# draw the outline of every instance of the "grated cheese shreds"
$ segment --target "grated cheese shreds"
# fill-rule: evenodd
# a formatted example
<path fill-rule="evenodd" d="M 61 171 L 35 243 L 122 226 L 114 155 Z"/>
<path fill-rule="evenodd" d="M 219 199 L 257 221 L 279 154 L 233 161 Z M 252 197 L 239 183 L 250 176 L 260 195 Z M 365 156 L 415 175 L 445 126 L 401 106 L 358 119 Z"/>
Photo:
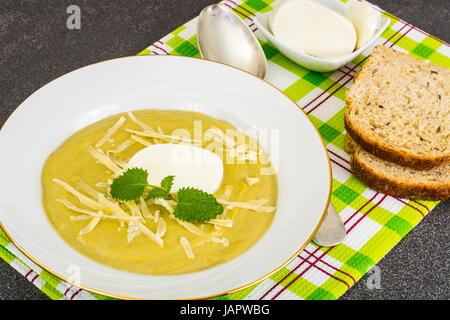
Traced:
<path fill-rule="evenodd" d="M 155 242 L 161 247 L 163 247 L 164 242 L 163 241 L 160 237 L 156 236 L 156 234 L 149 230 L 146 226 L 141 223 L 137 223 L 137 225 L 141 232 L 148 236 L 149 238 Z"/>
<path fill-rule="evenodd" d="M 264 198 L 260 199 L 254 199 L 247 201 L 248 203 L 259 206 L 262 206 L 268 202 L 268 199 Z"/>
<path fill-rule="evenodd" d="M 166 200 L 167 203 L 171 206 L 176 206 L 177 204 L 177 202 L 173 200 Z"/>
<path fill-rule="evenodd" d="M 91 196 L 95 198 L 97 198 L 100 193 L 100 192 L 96 190 L 84 182 L 81 178 L 77 178 L 76 185 L 79 188 Z"/>
<path fill-rule="evenodd" d="M 148 147 L 149 146 L 153 144 L 144 139 L 140 138 L 140 137 L 135 135 L 131 135 L 131 138 L 137 142 L 138 142 Z"/>
<path fill-rule="evenodd" d="M 187 230 L 192 233 L 199 236 L 205 237 L 209 239 L 214 242 L 224 244 L 224 243 L 223 239 L 218 238 L 204 231 L 198 227 L 193 224 L 188 222 L 182 221 L 176 218 L 172 214 L 169 216 L 175 220 Z"/>
<path fill-rule="evenodd" d="M 213 126 L 205 132 L 204 136 L 206 140 L 212 140 L 220 144 L 220 145 L 224 145 L 228 156 L 235 158 L 240 162 L 245 162 L 247 159 L 253 163 L 257 162 L 259 153 L 252 149 L 252 146 L 246 143 L 241 144 L 237 145 L 236 141 L 224 133 L 218 128 Z M 245 135 L 241 137 L 245 140 Z M 242 133 L 238 131 L 241 135 Z"/>
<path fill-rule="evenodd" d="M 89 223 L 82 229 L 80 230 L 79 235 L 83 235 L 90 232 L 96 227 L 99 222 L 101 218 L 99 217 L 93 217 Z"/>
<path fill-rule="evenodd" d="M 223 229 L 225 228 L 220 228 L 220 229 L 213 232 L 211 234 L 216 237 L 222 236 L 225 230 Z"/>
<path fill-rule="evenodd" d="M 170 213 L 170 217 L 176 221 L 181 225 L 187 230 L 192 233 L 199 236 L 205 237 L 209 239 L 214 242 L 223 244 L 224 242 L 223 240 L 213 236 L 191 223 L 179 220 L 173 214 L 173 208 L 169 203 L 169 202 L 164 199 L 160 198 L 155 200 L 155 204 L 157 204 L 163 206 Z"/>
<path fill-rule="evenodd" d="M 147 218 L 154 219 L 154 217 L 150 212 L 146 203 L 143 197 L 141 195 L 140 197 L 140 202 L 142 215 Z"/>
<path fill-rule="evenodd" d="M 118 204 L 111 201 L 107 199 L 102 195 L 100 194 L 98 198 L 100 203 L 109 208 L 116 214 L 120 216 L 129 216 Z M 150 230 L 143 224 L 139 222 L 136 222 L 136 225 L 140 230 L 143 234 L 147 235 L 147 236 L 161 247 L 163 247 L 164 242 L 163 241 L 163 240 Z"/>
<path fill-rule="evenodd" d="M 96 185 L 96 187 L 103 188 L 107 188 L 111 185 L 106 182 L 97 182 Z"/>
<path fill-rule="evenodd" d="M 110 139 L 113 134 L 119 129 L 126 120 L 125 117 L 121 116 L 119 120 L 110 128 L 108 129 L 106 133 L 95 145 L 96 149 L 97 148 L 101 146 Z"/>
<path fill-rule="evenodd" d="M 104 165 L 110 170 L 116 174 L 119 175 L 122 173 L 122 169 L 115 164 L 111 159 L 104 154 L 102 150 L 98 149 L 94 149 L 92 146 L 88 146 L 87 149 L 91 156 L 99 162 Z"/>
<path fill-rule="evenodd" d="M 205 237 L 213 241 L 214 242 L 222 243 L 224 242 L 220 239 L 216 237 L 212 236 L 198 227 L 191 223 L 179 220 L 173 214 L 173 208 L 163 199 L 156 199 L 158 200 L 162 200 L 161 203 L 169 212 L 170 213 L 170 217 L 176 221 L 185 228 L 185 229 L 194 234 Z"/>
<path fill-rule="evenodd" d="M 229 219 L 212 219 L 208 221 L 207 222 L 207 223 L 212 224 L 219 226 L 231 228 L 233 225 L 233 220 Z"/>
<path fill-rule="evenodd" d="M 173 214 L 174 209 L 173 208 L 165 199 L 159 198 L 160 199 L 155 199 L 154 203 L 158 205 L 160 205 L 164 207 L 170 214 Z"/>
<path fill-rule="evenodd" d="M 222 238 L 224 243 L 222 244 L 226 247 L 230 246 L 229 245 L 229 241 L 228 238 L 224 237 Z"/>
<path fill-rule="evenodd" d="M 259 212 L 265 212 L 270 213 L 275 211 L 275 207 L 269 206 L 263 206 L 255 204 L 251 202 L 232 202 L 222 199 L 217 199 L 217 203 L 218 202 L 229 207 L 235 208 L 239 208 L 251 210 Z"/>
<path fill-rule="evenodd" d="M 96 190 L 83 181 L 81 178 L 78 178 L 76 182 L 76 186 L 94 198 L 97 199 L 101 196 L 104 196 L 104 194 Z M 105 210 L 105 208 L 102 209 Z M 110 211 L 109 208 L 108 210 Z"/>
<path fill-rule="evenodd" d="M 156 235 L 162 238 L 165 234 L 167 229 L 167 226 L 165 222 L 161 216 L 158 221 L 156 233 Z"/>
<path fill-rule="evenodd" d="M 126 221 L 138 220 L 138 218 L 136 217 L 123 217 L 108 215 L 102 214 L 98 214 L 97 217 L 99 217 L 103 219 L 109 219 L 120 220 L 121 222 Z M 72 220 L 87 220 L 92 218 L 94 216 L 88 215 L 80 215 L 74 216 L 70 216 L 71 221 Z"/>
<path fill-rule="evenodd" d="M 263 175 L 274 175 L 276 174 L 275 169 L 271 166 L 267 167 L 261 167 L 260 170 L 260 174 Z"/>
<path fill-rule="evenodd" d="M 135 141 L 131 139 L 128 139 L 126 140 L 116 148 L 117 149 L 107 151 L 106 154 L 109 155 L 110 153 L 114 154 L 122 152 L 134 144 L 137 141 Z"/>
<path fill-rule="evenodd" d="M 214 126 L 213 126 L 207 130 L 204 134 L 205 139 L 212 140 L 210 139 L 220 142 L 223 146 L 224 144 L 227 149 L 232 149 L 236 146 L 236 142 L 225 134 L 223 131 L 218 128 Z"/>
<path fill-rule="evenodd" d="M 118 204 L 109 200 L 105 198 L 103 194 L 98 193 L 98 202 L 93 200 L 82 194 L 75 189 L 69 185 L 60 180 L 55 178 L 53 181 L 63 187 L 67 191 L 71 193 L 78 198 L 81 203 L 93 209 L 101 210 L 106 208 L 116 215 L 122 217 L 130 217 Z M 159 237 L 158 237 L 143 224 L 139 222 L 136 222 L 136 225 L 142 233 L 149 237 L 153 241 L 161 247 L 164 245 L 164 241 Z"/>
<path fill-rule="evenodd" d="M 76 197 L 77 197 L 80 202 L 85 205 L 93 209 L 101 210 L 105 207 L 104 206 L 96 201 L 93 200 L 79 192 L 75 189 L 66 183 L 54 177 L 53 181 L 59 185 L 67 191 Z"/>
<path fill-rule="evenodd" d="M 83 240 L 81 236 L 79 236 L 78 235 L 77 240 L 84 245 L 87 245 L 87 243 Z"/>
<path fill-rule="evenodd" d="M 247 160 L 252 161 L 256 163 L 256 162 L 258 159 L 258 154 L 254 151 L 252 151 L 250 150 L 243 154 L 238 154 L 236 157 L 237 160 L 240 161 L 245 161 Z"/>
<path fill-rule="evenodd" d="M 191 259 L 195 258 L 191 247 L 189 242 L 186 237 L 182 236 L 181 238 L 180 236 L 180 242 L 184 249 L 188 258 Z"/>
<path fill-rule="evenodd" d="M 247 150 L 247 148 L 245 144 L 240 144 L 242 145 L 239 145 L 235 148 L 230 148 L 232 149 L 228 150 L 230 156 L 231 155 L 233 157 L 237 157 L 239 155 L 245 154 Z"/>
<path fill-rule="evenodd" d="M 225 188 L 224 192 L 222 196 L 222 199 L 227 200 L 229 200 L 231 197 L 233 189 L 233 186 L 229 185 L 226 185 Z M 216 217 L 216 219 L 226 219 L 228 215 L 227 207 L 224 207 L 224 209 L 223 213 Z M 220 226 L 216 225 L 215 224 L 215 229 L 218 230 L 220 229 Z"/>
<path fill-rule="evenodd" d="M 159 139 L 155 138 L 153 139 L 155 143 L 159 144 L 163 143 L 163 141 Z M 161 134 L 165 134 L 161 127 L 159 126 L 158 125 L 157 131 Z"/>
<path fill-rule="evenodd" d="M 142 222 L 146 222 L 145 221 L 140 211 L 135 202 L 136 201 L 128 201 L 124 203 L 127 204 L 125 205 L 129 208 L 131 213 L 133 217 L 139 217 Z"/>
<path fill-rule="evenodd" d="M 245 178 L 246 182 L 249 186 L 251 186 L 259 182 L 261 180 L 257 177 L 254 178 L 246 176 Z"/>
<path fill-rule="evenodd" d="M 160 212 L 159 210 L 155 210 L 154 217 L 154 222 L 158 222 L 158 221 L 160 217 Z"/>
<path fill-rule="evenodd" d="M 222 196 L 223 199 L 228 200 L 230 199 L 232 194 L 233 188 L 233 186 L 231 185 L 226 185 L 225 188 L 224 192 Z"/>
<path fill-rule="evenodd" d="M 146 131 L 157 133 L 154 129 L 137 119 L 130 111 L 129 113 L 128 113 L 131 119 L 143 129 Z M 162 142 L 161 140 L 157 138 L 153 138 L 154 143 L 159 144 L 163 143 Z M 135 140 L 144 144 L 148 142 L 147 141 L 142 139 L 143 140 L 139 141 L 136 138 Z M 164 134 L 160 128 L 159 126 L 158 128 L 158 132 L 162 134 Z"/>
<path fill-rule="evenodd" d="M 61 203 L 66 207 L 71 210 L 84 214 L 85 215 L 77 216 L 71 216 L 71 220 L 81 220 L 88 219 L 91 217 L 96 217 L 112 219 L 123 220 L 127 221 L 131 220 L 135 220 L 139 218 L 137 217 L 123 217 L 107 215 L 103 214 L 101 210 L 98 213 L 88 210 L 80 208 L 75 205 L 69 201 L 64 199 L 56 199 L 56 201 Z"/>
<path fill-rule="evenodd" d="M 141 232 L 139 228 L 135 223 L 131 222 L 128 223 L 127 232 L 127 239 L 128 243 L 132 241 L 135 237 L 141 234 Z"/>
<path fill-rule="evenodd" d="M 86 215 L 92 216 L 94 217 L 98 215 L 97 213 L 90 210 L 82 209 L 78 207 L 68 200 L 62 199 L 56 199 L 56 201 L 61 203 L 67 208 L 74 211 L 85 214 Z"/>
<path fill-rule="evenodd" d="M 156 131 L 149 126 L 137 119 L 135 115 L 131 112 L 128 112 L 128 115 L 132 121 L 139 125 L 141 128 L 147 131 L 156 132 Z"/>
<path fill-rule="evenodd" d="M 201 241 L 194 244 L 194 247 L 202 246 L 203 245 L 210 242 L 211 241 L 207 239 L 202 241 Z"/>
<path fill-rule="evenodd" d="M 167 135 L 152 131 L 137 131 L 129 129 L 125 130 L 129 132 L 137 135 L 154 138 L 156 138 L 167 141 L 173 141 L 177 142 L 178 141 L 190 143 L 196 143 L 201 142 L 201 140 L 187 139 L 183 137 L 172 135 Z"/>
<path fill-rule="evenodd" d="M 78 216 L 73 215 L 69 217 L 71 221 L 72 220 L 85 220 L 92 219 L 92 216 L 88 215 L 76 215 Z"/>
<path fill-rule="evenodd" d="M 122 169 L 125 169 L 128 165 L 128 163 L 127 162 L 114 157 L 110 157 L 110 160 L 114 163 L 119 167 Z"/>

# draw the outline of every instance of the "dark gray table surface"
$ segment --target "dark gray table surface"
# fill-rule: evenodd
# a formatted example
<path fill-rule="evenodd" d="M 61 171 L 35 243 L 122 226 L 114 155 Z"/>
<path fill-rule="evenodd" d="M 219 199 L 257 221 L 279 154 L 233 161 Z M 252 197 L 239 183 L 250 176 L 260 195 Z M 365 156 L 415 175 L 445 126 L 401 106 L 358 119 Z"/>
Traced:
<path fill-rule="evenodd" d="M 204 6 L 217 2 L 212 0 L 28 0 L 0 0 L 0 126 L 4 123 L 11 112 L 34 91 L 55 78 L 68 72 L 91 63 L 115 57 L 134 55 L 188 20 L 196 16 Z M 449 225 L 450 199 L 446 199 L 431 212 L 378 263 L 381 278 L 380 289 L 367 287 L 368 275 L 362 278 L 343 295 L 340 299 L 449 299 Z M 448 42 L 450 27 L 449 2 L 440 0 L 396 0 L 371 0 L 375 4 L 408 22 Z M 44 294 L 0 258 L 0 300 L 11 299 L 49 299 Z M 81 8 L 81 30 L 70 30 L 66 27 L 67 7 L 74 4 Z"/>

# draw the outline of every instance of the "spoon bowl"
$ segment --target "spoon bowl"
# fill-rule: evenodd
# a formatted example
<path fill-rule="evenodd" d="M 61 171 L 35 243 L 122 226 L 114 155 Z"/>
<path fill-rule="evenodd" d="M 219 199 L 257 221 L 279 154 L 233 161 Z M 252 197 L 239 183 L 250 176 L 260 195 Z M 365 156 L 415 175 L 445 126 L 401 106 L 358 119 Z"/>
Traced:
<path fill-rule="evenodd" d="M 197 38 L 200 54 L 203 59 L 219 62 L 244 70 L 262 78 L 266 75 L 267 69 L 267 63 L 264 52 L 260 44 L 255 36 L 246 23 L 229 9 L 221 5 L 214 4 L 203 9 L 200 14 L 198 20 L 198 27 Z"/>
<path fill-rule="evenodd" d="M 313 240 L 317 245 L 329 247 L 334 246 L 340 243 L 345 239 L 346 235 L 346 230 L 344 225 L 336 210 L 330 202 L 327 211 L 326 215 L 319 228 L 313 238 Z"/>

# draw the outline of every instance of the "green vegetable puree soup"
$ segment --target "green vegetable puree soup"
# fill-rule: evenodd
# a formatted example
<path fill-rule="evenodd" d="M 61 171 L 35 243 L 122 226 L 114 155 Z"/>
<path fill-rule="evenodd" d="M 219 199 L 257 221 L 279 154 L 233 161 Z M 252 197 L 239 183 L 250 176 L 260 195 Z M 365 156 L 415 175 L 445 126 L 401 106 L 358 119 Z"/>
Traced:
<path fill-rule="evenodd" d="M 49 220 L 58 233 L 70 246 L 92 259 L 108 266 L 135 273 L 161 275 L 179 274 L 197 271 L 231 260 L 246 251 L 260 239 L 269 227 L 274 217 L 278 191 L 277 178 L 266 155 L 253 140 L 246 136 L 245 145 L 257 147 L 257 161 L 235 159 L 229 162 L 226 157 L 227 148 L 204 133 L 213 128 L 217 134 L 217 127 L 224 133 L 235 128 L 226 122 L 195 112 L 168 110 L 140 110 L 109 117 L 92 124 L 75 133 L 48 157 L 42 171 L 43 205 Z M 139 214 L 132 210 L 132 205 L 111 198 L 109 192 L 110 184 L 117 175 L 101 161 L 97 161 L 88 150 L 89 146 L 105 155 L 120 168 L 137 152 L 147 146 L 143 144 L 166 143 L 179 132 L 190 133 L 192 139 L 198 139 L 199 129 L 203 138 L 202 147 L 215 152 L 223 159 L 224 171 L 221 186 L 213 195 L 217 200 L 224 199 L 231 202 L 272 208 L 273 212 L 262 212 L 253 207 L 249 209 L 228 204 L 224 206 L 224 214 L 215 218 L 228 222 L 225 226 L 206 222 L 189 224 L 202 232 L 194 232 L 174 218 L 166 207 L 147 199 L 146 204 L 151 216 L 142 216 L 144 210 L 139 199 L 134 202 Z M 55 178 L 94 201 L 100 201 L 97 192 L 104 195 L 108 203 L 114 203 L 129 216 L 140 216 L 139 220 L 129 220 L 119 219 L 112 208 L 94 208 L 88 204 L 80 202 L 79 198 L 57 183 Z M 162 247 L 141 230 L 136 232 L 136 223 L 141 223 L 154 234 L 158 234 L 158 223 L 155 215 L 166 224 Z M 145 125 L 162 134 L 159 138 L 140 135 L 125 130 L 144 131 Z M 109 136 L 101 146 L 95 146 L 121 118 L 125 118 L 118 129 Z M 186 238 L 193 254 L 189 256 L 181 240 L 182 236 Z M 86 212 L 102 215 L 95 224 L 92 220 L 96 217 L 88 216 Z M 130 144 L 122 151 L 120 147 L 127 139 Z M 93 229 L 86 232 L 88 224 L 95 225 Z M 80 181 L 84 182 L 90 188 L 83 188 Z M 234 137 L 238 147 L 240 142 Z M 69 209 L 68 204 L 75 206 Z M 105 216 L 116 216 L 112 219 Z"/>

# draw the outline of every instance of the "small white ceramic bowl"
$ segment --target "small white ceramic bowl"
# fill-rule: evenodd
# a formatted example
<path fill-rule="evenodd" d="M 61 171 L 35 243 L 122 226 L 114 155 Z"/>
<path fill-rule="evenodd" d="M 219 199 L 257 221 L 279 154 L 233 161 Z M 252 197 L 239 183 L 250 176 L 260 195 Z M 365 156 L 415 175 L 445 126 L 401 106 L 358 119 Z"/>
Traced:
<path fill-rule="evenodd" d="M 257 27 L 272 44 L 281 52 L 293 61 L 306 68 L 314 71 L 323 72 L 335 71 L 353 60 L 368 48 L 372 46 L 376 40 L 387 27 L 390 20 L 387 18 L 379 16 L 378 23 L 378 27 L 372 39 L 369 41 L 362 47 L 347 56 L 337 59 L 326 59 L 313 56 L 307 54 L 293 49 L 274 37 L 270 30 L 269 23 L 268 24 L 269 18 L 273 11 L 263 14 L 257 14 L 254 22 Z M 353 1 L 349 1 L 345 4 L 338 0 L 312 0 L 315 2 L 325 6 L 338 13 L 344 15 L 348 7 Z"/>

